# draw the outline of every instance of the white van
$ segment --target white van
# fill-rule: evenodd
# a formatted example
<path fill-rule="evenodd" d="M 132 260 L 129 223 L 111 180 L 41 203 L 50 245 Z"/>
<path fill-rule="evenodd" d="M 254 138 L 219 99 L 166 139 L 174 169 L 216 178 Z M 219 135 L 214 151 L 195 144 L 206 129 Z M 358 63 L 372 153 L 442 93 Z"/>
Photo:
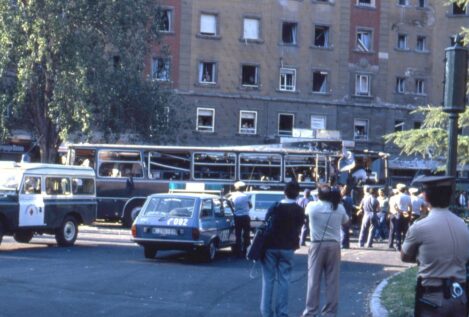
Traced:
<path fill-rule="evenodd" d="M 59 246 L 72 246 L 78 236 L 78 224 L 91 224 L 96 218 L 96 200 L 95 173 L 92 168 L 49 164 L 4 162 L 0 162 L 0 243 L 3 235 L 12 235 L 17 242 L 28 243 L 32 238 L 34 234 L 53 234 Z"/>

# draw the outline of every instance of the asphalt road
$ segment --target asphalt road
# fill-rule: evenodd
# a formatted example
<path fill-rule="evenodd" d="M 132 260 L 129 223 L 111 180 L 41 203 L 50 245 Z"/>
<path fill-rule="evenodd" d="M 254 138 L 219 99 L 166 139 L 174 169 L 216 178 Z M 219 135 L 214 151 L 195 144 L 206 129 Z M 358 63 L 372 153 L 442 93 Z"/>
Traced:
<path fill-rule="evenodd" d="M 114 226 L 81 227 L 79 237 L 75 246 L 70 248 L 57 248 L 53 237 L 35 237 L 30 244 L 20 244 L 6 236 L 0 246 L 0 316 L 114 316 L 209 317 L 229 316 L 238 317 L 259 316 L 259 304 L 261 287 L 260 268 L 244 260 L 233 258 L 228 249 L 220 251 L 214 263 L 203 263 L 181 252 L 160 252 L 155 260 L 148 260 L 143 257 L 143 249 L 130 242 L 130 232 Z M 400 263 L 396 252 L 386 250 L 384 244 L 376 244 L 374 249 L 352 249 L 343 251 L 342 256 L 339 316 L 368 316 L 368 298 L 375 286 L 385 277 L 406 267 Z M 307 249 L 304 247 L 297 252 L 290 291 L 290 316 L 299 316 L 304 308 L 306 288 Z"/>

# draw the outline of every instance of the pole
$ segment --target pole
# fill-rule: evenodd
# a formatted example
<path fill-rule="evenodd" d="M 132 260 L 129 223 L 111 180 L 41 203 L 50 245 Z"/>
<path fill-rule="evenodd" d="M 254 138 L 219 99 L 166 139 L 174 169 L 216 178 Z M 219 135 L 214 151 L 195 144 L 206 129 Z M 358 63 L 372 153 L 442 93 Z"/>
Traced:
<path fill-rule="evenodd" d="M 448 159 L 446 169 L 446 175 L 456 177 L 457 171 L 457 150 L 458 128 L 458 121 L 459 115 L 457 112 L 453 112 L 449 114 L 448 139 Z"/>

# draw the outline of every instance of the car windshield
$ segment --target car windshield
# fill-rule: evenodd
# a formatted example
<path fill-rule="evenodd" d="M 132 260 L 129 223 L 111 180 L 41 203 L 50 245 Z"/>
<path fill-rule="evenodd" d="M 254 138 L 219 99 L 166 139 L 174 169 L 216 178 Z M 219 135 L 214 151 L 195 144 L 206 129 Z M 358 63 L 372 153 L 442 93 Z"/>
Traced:
<path fill-rule="evenodd" d="M 21 176 L 21 174 L 16 171 L 11 170 L 11 171 L 5 170 L 0 173 L 0 190 L 3 191 L 13 191 L 17 189 Z"/>
<path fill-rule="evenodd" d="M 266 210 L 270 207 L 276 202 L 280 201 L 284 198 L 284 194 L 282 193 L 278 193 L 280 194 L 256 194 L 255 201 L 253 208 L 257 210 Z"/>
<path fill-rule="evenodd" d="M 192 217 L 194 209 L 196 199 L 192 198 L 166 197 L 152 197 L 146 206 L 144 213 L 145 216 L 166 217 Z"/>

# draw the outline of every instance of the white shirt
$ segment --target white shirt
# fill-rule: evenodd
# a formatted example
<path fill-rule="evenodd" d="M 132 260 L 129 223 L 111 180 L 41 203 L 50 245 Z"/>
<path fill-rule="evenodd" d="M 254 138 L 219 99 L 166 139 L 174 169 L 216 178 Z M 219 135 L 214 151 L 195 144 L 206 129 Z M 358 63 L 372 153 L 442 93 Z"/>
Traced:
<path fill-rule="evenodd" d="M 340 235 L 341 225 L 346 223 L 349 219 L 342 204 L 339 204 L 336 210 L 332 210 L 332 205 L 330 202 L 318 200 L 318 201 L 309 202 L 306 208 L 306 212 L 309 216 L 311 241 L 333 240 L 340 242 L 341 238 Z"/>

